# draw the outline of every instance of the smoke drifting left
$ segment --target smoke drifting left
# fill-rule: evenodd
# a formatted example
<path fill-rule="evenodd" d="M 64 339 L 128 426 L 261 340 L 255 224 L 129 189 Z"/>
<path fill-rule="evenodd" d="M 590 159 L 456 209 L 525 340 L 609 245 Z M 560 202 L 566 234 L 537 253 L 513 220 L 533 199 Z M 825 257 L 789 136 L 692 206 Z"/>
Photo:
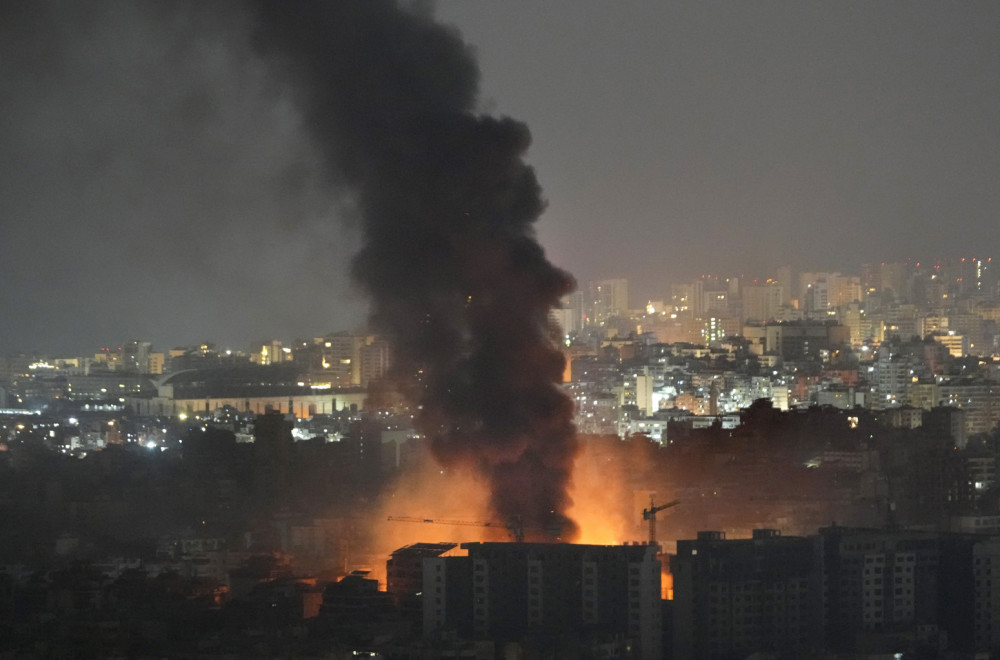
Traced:
<path fill-rule="evenodd" d="M 346 192 L 323 178 L 321 159 L 285 89 L 269 75 L 269 66 L 251 46 L 249 6 L 238 1 L 196 2 L 190 0 L 74 3 L 55 0 L 11 0 L 0 3 L 0 219 L 3 227 L 0 254 L 0 309 L 0 332 L 4 352 L 37 351 L 52 355 L 82 355 L 132 339 L 149 340 L 160 350 L 212 341 L 225 348 L 241 349 L 269 337 L 312 336 L 354 327 L 364 318 L 364 304 L 340 266 L 358 249 L 355 227 L 334 221 Z"/>
<path fill-rule="evenodd" d="M 396 384 L 419 411 L 416 422 L 442 464 L 477 475 L 488 490 L 486 515 L 522 527 L 530 540 L 574 539 L 568 492 L 577 445 L 570 402 L 560 388 L 564 360 L 552 339 L 547 313 L 573 285 L 572 277 L 551 265 L 534 237 L 534 225 L 544 208 L 540 185 L 523 159 L 532 139 L 526 126 L 509 118 L 487 116 L 478 111 L 478 66 L 457 32 L 436 24 L 420 2 L 404 5 L 386 0 L 131 3 L 127 4 L 11 1 L 0 8 L 0 91 L 7 121 L 0 124 L 0 215 L 13 219 L 0 245 L 1 303 L 19 313 L 0 320 L 8 350 L 98 346 L 125 333 L 158 343 L 224 340 L 238 327 L 246 343 L 308 324 L 308 334 L 345 327 L 337 277 L 354 241 L 332 214 L 351 216 L 362 245 L 352 261 L 352 275 L 370 299 L 371 324 L 395 343 Z M 37 268 L 38 245 L 48 245 L 53 268 Z"/>
<path fill-rule="evenodd" d="M 477 114 L 478 70 L 469 50 L 456 33 L 433 22 L 430 17 L 385 0 L 354 0 L 333 2 L 265 2 L 260 5 L 257 35 L 262 54 L 279 62 L 336 183 L 356 192 L 364 245 L 353 261 L 353 276 L 371 296 L 373 325 L 393 341 L 396 382 L 418 411 L 417 426 L 428 438 L 435 456 L 445 464 L 471 466 L 488 481 L 491 511 L 535 540 L 574 539 L 578 526 L 567 516 L 573 460 L 578 450 L 571 402 L 559 388 L 564 364 L 547 320 L 548 311 L 573 287 L 572 277 L 551 265 L 534 237 L 533 226 L 545 206 L 534 173 L 522 160 L 531 140 L 527 127 L 513 120 Z"/>

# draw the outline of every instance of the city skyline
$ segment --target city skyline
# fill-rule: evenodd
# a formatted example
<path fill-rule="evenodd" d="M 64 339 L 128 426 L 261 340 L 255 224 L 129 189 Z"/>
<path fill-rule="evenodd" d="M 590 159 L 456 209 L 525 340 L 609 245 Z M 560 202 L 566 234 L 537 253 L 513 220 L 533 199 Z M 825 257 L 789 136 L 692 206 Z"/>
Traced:
<path fill-rule="evenodd" d="M 0 237 L 0 518 L 0 648 L 20 655 L 270 657 L 491 655 L 670 658 L 775 655 L 998 655 L 1000 590 L 989 580 L 1000 559 L 1000 281 L 992 265 L 999 194 L 1000 9 L 994 5 L 738 3 L 608 5 L 597 1 L 478 5 L 452 0 L 190 0 L 75 3 L 17 0 L 0 5 Z"/>
<path fill-rule="evenodd" d="M 997 274 L 990 255 L 980 259 L 970 257 L 926 259 L 865 264 L 856 272 L 841 269 L 797 271 L 786 265 L 770 269 L 771 277 L 758 279 L 725 272 L 694 274 L 676 281 L 662 282 L 652 298 L 630 294 L 632 283 L 626 278 L 608 278 L 578 283 L 577 289 L 562 300 L 563 308 L 554 310 L 551 315 L 569 336 L 582 329 L 579 322 L 600 323 L 610 315 L 633 320 L 660 315 L 671 310 L 706 318 L 721 315 L 731 319 L 736 315 L 744 322 L 775 322 L 843 312 L 842 305 L 852 300 L 862 304 L 871 292 L 881 296 L 880 272 L 888 267 L 888 277 L 901 280 L 887 285 L 891 291 L 900 285 L 906 290 L 926 285 L 927 277 L 936 278 L 942 291 L 968 295 L 976 291 L 983 303 L 1000 296 L 996 288 Z M 304 332 L 300 326 L 289 325 L 266 337 L 255 336 L 244 341 L 230 341 L 225 337 L 197 335 L 197 340 L 186 343 L 174 337 L 137 337 L 119 332 L 96 343 L 69 350 L 59 348 L 19 350 L 0 345 L 0 355 L 31 354 L 49 359 L 61 359 L 111 351 L 121 352 L 127 344 L 152 344 L 159 352 L 184 350 L 198 352 L 204 350 L 224 356 L 250 356 L 263 345 L 294 346 L 319 342 L 324 338 L 340 335 L 374 336 L 372 330 L 359 323 L 356 327 L 336 327 L 313 333 Z M 729 307 L 726 311 L 703 308 L 701 303 L 676 299 L 680 291 L 694 291 L 697 286 L 705 295 L 720 291 L 736 292 L 721 301 Z M 786 313 L 765 317 L 747 310 L 758 310 L 761 295 L 767 295 L 768 304 L 785 307 Z M 598 291 L 602 287 L 622 287 L 615 300 L 605 299 Z M 824 297 L 815 299 L 807 292 L 809 287 L 818 281 Z M 905 292 L 897 302 L 910 301 Z M 902 291 L 893 291 L 890 295 L 897 297 Z M 575 314 L 586 314 L 575 321 Z M 880 296 L 876 306 L 883 305 Z M 716 308 L 717 303 L 704 303 Z M 766 289 L 776 293 L 763 294 Z"/>
<path fill-rule="evenodd" d="M 636 299 L 652 298 L 666 282 L 721 270 L 762 278 L 779 265 L 854 272 L 862 262 L 970 254 L 970 244 L 992 254 L 996 245 L 991 223 L 997 214 L 998 135 L 992 111 L 1000 94 L 996 6 L 974 5 L 957 9 L 924 2 L 897 7 L 773 4 L 766 7 L 638 5 L 627 10 L 593 4 L 493 7 L 442 1 L 435 11 L 441 22 L 455 25 L 479 57 L 483 109 L 527 121 L 535 140 L 526 158 L 535 167 L 549 207 L 538 225 L 539 239 L 553 261 L 585 282 L 603 277 L 628 277 Z M 188 6 L 70 7 L 40 4 L 8 7 L 0 81 L 10 120 L 1 132 L 4 318 L 0 335 L 11 350 L 73 350 L 132 337 L 189 345 L 213 338 L 233 346 L 295 330 L 314 335 L 363 324 L 365 301 L 347 281 L 348 262 L 357 244 L 355 228 L 332 218 L 345 215 L 343 193 L 325 188 L 296 111 L 245 44 L 246 23 L 234 4 L 206 14 Z"/>

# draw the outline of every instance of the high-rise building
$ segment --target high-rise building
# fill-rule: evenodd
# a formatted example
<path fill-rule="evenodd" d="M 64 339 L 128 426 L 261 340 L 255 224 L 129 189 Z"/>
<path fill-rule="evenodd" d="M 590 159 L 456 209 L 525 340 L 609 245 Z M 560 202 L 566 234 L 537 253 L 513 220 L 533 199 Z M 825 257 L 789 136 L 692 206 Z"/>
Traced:
<path fill-rule="evenodd" d="M 270 412 L 255 417 L 253 454 L 254 458 L 254 476 L 258 493 L 271 496 L 284 492 L 289 484 L 294 440 L 292 434 L 293 423 L 279 412 Z"/>
<path fill-rule="evenodd" d="M 829 277 L 829 298 L 828 302 L 830 307 L 837 308 L 850 303 L 862 301 L 862 291 L 861 282 L 859 277 L 835 274 Z"/>
<path fill-rule="evenodd" d="M 838 308 L 849 303 L 861 301 L 863 297 L 861 278 L 854 276 L 844 276 L 839 273 L 813 272 L 805 272 L 800 275 L 799 292 L 800 307 L 807 312 L 823 313 L 829 310 Z"/>
<path fill-rule="evenodd" d="M 700 308 L 702 316 L 712 314 L 718 316 L 724 316 L 728 314 L 730 304 L 733 298 L 730 294 L 728 290 L 720 289 L 710 289 L 703 292 L 702 301 Z"/>
<path fill-rule="evenodd" d="M 296 359 L 302 358 L 307 364 L 314 383 L 328 383 L 334 387 L 352 387 L 367 386 L 387 373 L 391 363 L 391 352 L 389 343 L 384 339 L 373 335 L 354 333 L 345 331 L 329 334 L 298 350 Z"/>
<path fill-rule="evenodd" d="M 962 357 L 969 354 L 969 339 L 965 336 L 952 331 L 948 332 L 933 332 L 929 334 L 930 338 L 944 346 L 952 357 Z"/>
<path fill-rule="evenodd" d="M 903 340 L 908 340 L 920 334 L 920 326 L 917 306 L 909 303 L 895 303 L 885 306 L 884 325 L 882 332 L 883 338 L 896 337 Z"/>
<path fill-rule="evenodd" d="M 958 408 L 965 412 L 965 431 L 967 435 L 984 434 L 992 432 L 1000 422 L 1000 386 L 984 379 L 953 379 L 944 381 L 938 384 L 938 391 L 941 405 Z"/>
<path fill-rule="evenodd" d="M 654 379 L 648 366 L 641 366 L 623 376 L 619 399 L 619 406 L 632 405 L 637 407 L 641 414 L 648 416 L 652 415 L 655 411 L 653 407 L 653 399 Z"/>
<path fill-rule="evenodd" d="M 556 325 L 563 334 L 568 336 L 582 329 L 586 321 L 584 298 L 583 292 L 575 291 L 566 296 L 559 302 L 559 306 L 550 310 L 549 315 L 550 322 Z"/>
<path fill-rule="evenodd" d="M 416 543 L 398 549 L 392 552 L 390 558 L 387 562 L 387 594 L 398 604 L 403 604 L 419 597 L 423 589 L 423 562 L 425 558 L 439 557 L 457 547 L 457 543 Z"/>
<path fill-rule="evenodd" d="M 778 268 L 774 283 L 782 288 L 782 304 L 787 305 L 791 305 L 794 286 L 792 277 L 792 269 L 790 265 L 786 265 Z"/>
<path fill-rule="evenodd" d="M 148 373 L 152 344 L 149 342 L 134 340 L 125 344 L 122 348 L 122 370 L 132 373 Z"/>
<path fill-rule="evenodd" d="M 751 539 L 726 540 L 722 532 L 700 532 L 697 539 L 677 541 L 677 555 L 671 558 L 674 592 L 673 649 L 675 658 L 714 659 L 752 657 L 898 657 L 925 648 L 933 658 L 946 650 L 962 658 L 995 649 L 1000 639 L 1000 589 L 991 574 L 993 565 L 1000 564 L 1000 543 L 984 529 L 971 533 L 944 533 L 890 528 L 882 529 L 849 528 L 832 525 L 807 538 L 783 538 L 772 530 L 755 530 Z M 996 529 L 996 516 L 978 516 L 976 526 Z M 973 478 L 996 480 L 995 460 L 990 460 L 987 475 Z"/>
<path fill-rule="evenodd" d="M 994 649 L 1000 647 L 1000 579 L 992 580 L 992 567 L 996 565 L 1000 575 L 1000 539 L 993 537 L 975 545 L 973 549 L 974 605 L 975 610 L 973 614 L 975 649 Z"/>
<path fill-rule="evenodd" d="M 165 366 L 165 354 L 161 352 L 154 352 L 149 354 L 147 373 L 154 375 L 159 375 L 163 374 Z"/>
<path fill-rule="evenodd" d="M 278 340 L 269 340 L 271 341 L 261 342 L 251 354 L 251 361 L 261 365 L 267 365 L 278 364 L 291 359 L 291 351 L 282 345 L 282 342 Z"/>
<path fill-rule="evenodd" d="M 580 644 L 598 644 L 620 640 L 633 649 L 633 657 L 652 660 L 663 657 L 661 577 L 656 545 L 599 546 L 595 545 L 526 543 L 465 543 L 468 557 L 436 557 L 423 560 L 424 633 L 431 636 L 452 630 L 464 637 L 478 637 L 497 641 L 530 639 L 535 635 L 580 649 Z"/>
<path fill-rule="evenodd" d="M 840 322 L 849 329 L 850 335 L 850 342 L 852 346 L 859 346 L 867 339 L 871 338 L 871 321 L 864 313 L 861 307 L 860 303 L 849 303 L 842 307 L 839 314 Z"/>
<path fill-rule="evenodd" d="M 871 380 L 874 386 L 874 401 L 877 407 L 885 408 L 903 405 L 909 402 L 909 388 L 914 384 L 921 374 L 920 369 L 921 362 L 919 357 L 906 350 L 901 350 L 897 343 L 886 342 L 881 345 L 872 364 L 873 371 L 871 376 Z"/>
<path fill-rule="evenodd" d="M 823 576 L 824 626 L 829 648 L 842 651 L 854 650 L 861 642 L 874 645 L 881 634 L 927 634 L 931 642 L 947 617 L 940 604 L 948 601 L 941 592 L 949 586 L 942 573 L 953 568 L 944 565 L 946 548 L 939 534 L 915 531 L 881 531 L 831 527 L 820 530 L 818 553 L 822 558 Z M 954 600 L 950 606 L 956 611 L 965 604 Z"/>
<path fill-rule="evenodd" d="M 850 342 L 850 333 L 847 327 L 831 322 L 804 321 L 784 323 L 770 324 L 764 326 L 765 353 L 778 355 L 787 360 L 796 360 L 814 358 L 824 350 L 831 350 Z"/>
<path fill-rule="evenodd" d="M 362 346 L 360 352 L 360 363 L 361 367 L 360 386 L 366 388 L 372 383 L 382 378 L 388 373 L 392 363 L 391 346 L 387 339 L 371 335 Z"/>
<path fill-rule="evenodd" d="M 585 324 L 586 305 L 585 304 L 586 297 L 583 291 L 578 290 L 571 293 L 564 298 L 562 302 L 563 309 L 569 310 L 572 315 L 571 319 L 567 319 L 567 326 L 563 326 L 565 331 L 572 332 L 566 328 L 572 324 L 573 331 L 581 329 Z"/>
<path fill-rule="evenodd" d="M 677 541 L 677 555 L 671 558 L 674 594 L 674 657 L 712 659 L 747 657 L 763 650 L 776 652 L 783 657 L 808 657 L 809 651 L 817 647 L 819 612 L 813 588 L 818 572 L 812 539 L 797 537 L 782 537 L 774 530 L 757 529 L 751 539 L 726 540 L 723 532 L 699 532 L 696 540 Z"/>
<path fill-rule="evenodd" d="M 880 293 L 884 293 L 891 292 L 897 299 L 904 298 L 907 270 L 905 264 L 894 262 L 889 263 L 882 263 L 879 274 Z"/>
<path fill-rule="evenodd" d="M 796 290 L 796 295 L 799 302 L 799 308 L 807 309 L 806 302 L 811 286 L 824 277 L 825 273 L 820 273 L 808 271 L 799 272 L 798 286 Z"/>
<path fill-rule="evenodd" d="M 674 312 L 681 313 L 694 313 L 696 306 L 695 299 L 696 297 L 695 284 L 671 284 L 669 291 L 669 302 Z"/>
<path fill-rule="evenodd" d="M 959 260 L 944 264 L 942 271 L 947 279 L 953 284 L 955 293 L 962 297 L 977 297 L 993 295 L 997 279 L 997 274 L 993 267 L 991 258 L 964 257 Z"/>
<path fill-rule="evenodd" d="M 765 322 L 776 318 L 784 297 L 784 289 L 781 285 L 755 284 L 743 287 L 742 300 L 742 313 L 744 321 L 754 321 Z"/>
<path fill-rule="evenodd" d="M 590 283 L 590 321 L 600 323 L 616 316 L 626 316 L 629 309 L 628 280 L 623 278 L 594 281 Z"/>

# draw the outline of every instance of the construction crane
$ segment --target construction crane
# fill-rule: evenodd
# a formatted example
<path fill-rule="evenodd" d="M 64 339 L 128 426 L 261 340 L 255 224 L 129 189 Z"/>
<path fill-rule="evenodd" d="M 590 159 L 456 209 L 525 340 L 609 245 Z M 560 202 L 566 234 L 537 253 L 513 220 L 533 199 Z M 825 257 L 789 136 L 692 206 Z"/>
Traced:
<path fill-rule="evenodd" d="M 424 518 L 403 516 L 388 516 L 388 521 L 438 524 L 447 525 L 472 526 L 484 527 L 503 528 L 507 530 L 514 538 L 518 542 L 524 542 L 524 529 L 520 525 L 511 523 L 504 523 L 493 521 L 472 521 L 441 519 Z"/>
<path fill-rule="evenodd" d="M 644 520 L 648 521 L 649 527 L 649 541 L 650 545 L 656 545 L 656 514 L 660 511 L 673 507 L 680 503 L 680 500 L 676 500 L 657 506 L 654 503 L 654 496 L 650 495 L 650 507 L 643 510 L 642 514 Z"/>

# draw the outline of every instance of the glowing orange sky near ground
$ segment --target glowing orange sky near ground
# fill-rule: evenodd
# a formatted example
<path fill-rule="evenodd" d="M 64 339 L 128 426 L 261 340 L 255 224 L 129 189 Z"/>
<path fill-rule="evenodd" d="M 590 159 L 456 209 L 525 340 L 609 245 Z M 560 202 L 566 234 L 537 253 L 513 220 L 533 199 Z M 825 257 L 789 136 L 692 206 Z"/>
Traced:
<path fill-rule="evenodd" d="M 512 535 L 505 528 L 470 525 L 455 525 L 390 521 L 389 516 L 473 522 L 497 521 L 496 516 L 488 508 L 489 496 L 487 484 L 470 471 L 444 470 L 429 458 L 399 479 L 394 488 L 381 499 L 370 528 L 372 537 L 371 576 L 385 582 L 385 561 L 394 550 L 418 542 L 445 542 L 512 541 Z M 574 502 L 568 513 L 580 526 L 580 536 L 572 542 L 587 544 L 615 545 L 627 542 L 646 542 L 648 531 L 642 520 L 642 509 L 649 504 L 650 490 L 634 491 L 584 449 L 576 460 L 573 484 L 570 494 Z M 668 493 L 656 496 L 658 500 L 666 501 Z"/>

